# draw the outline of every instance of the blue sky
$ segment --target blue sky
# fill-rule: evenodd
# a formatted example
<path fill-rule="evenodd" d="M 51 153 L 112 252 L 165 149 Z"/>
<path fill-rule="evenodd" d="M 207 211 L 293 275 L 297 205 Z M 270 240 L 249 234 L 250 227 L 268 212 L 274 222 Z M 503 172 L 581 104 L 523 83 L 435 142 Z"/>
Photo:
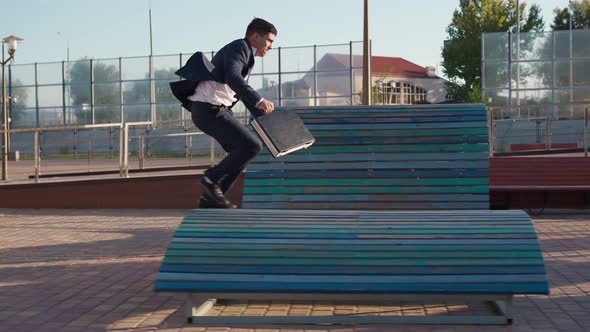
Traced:
<path fill-rule="evenodd" d="M 151 0 L 154 54 L 166 54 L 191 53 L 197 50 L 209 51 L 218 49 L 229 41 L 242 37 L 249 21 L 255 16 L 267 19 L 276 25 L 279 32 L 274 46 L 295 46 L 319 44 L 347 43 L 351 40 L 362 40 L 363 16 L 363 0 L 206 0 Z M 148 13 L 150 0 L 103 0 L 97 1 L 75 0 L 0 0 L 2 11 L 1 27 L 3 37 L 13 34 L 25 39 L 17 52 L 16 63 L 51 62 L 65 60 L 68 42 L 71 60 L 86 56 L 94 58 L 108 58 L 149 55 L 149 36 Z M 371 34 L 373 41 L 373 54 L 383 56 L 399 56 L 423 66 L 432 65 L 440 67 L 442 42 L 446 37 L 445 29 L 451 21 L 452 13 L 458 6 L 460 0 L 431 0 L 413 1 L 391 0 L 370 0 Z M 537 0 L 525 2 L 539 4 L 542 8 L 547 31 L 553 18 L 553 8 L 567 6 L 568 0 Z M 8 16 L 7 9 L 13 10 Z"/>

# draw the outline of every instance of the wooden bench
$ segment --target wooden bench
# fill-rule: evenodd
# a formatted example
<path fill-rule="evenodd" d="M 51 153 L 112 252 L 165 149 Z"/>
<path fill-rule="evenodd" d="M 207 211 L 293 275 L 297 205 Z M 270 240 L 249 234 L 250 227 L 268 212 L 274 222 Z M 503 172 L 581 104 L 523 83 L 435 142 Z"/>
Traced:
<path fill-rule="evenodd" d="M 274 160 L 264 153 L 247 170 L 243 200 L 245 208 L 236 210 L 193 210 L 184 220 L 171 241 L 156 282 L 156 291 L 187 292 L 187 316 L 195 323 L 203 325 L 347 323 L 506 324 L 512 321 L 512 299 L 515 294 L 548 294 L 548 288 L 543 259 L 533 225 L 527 214 L 521 211 L 488 211 L 488 151 L 485 107 L 477 105 L 447 105 L 443 107 L 429 106 L 356 108 L 320 108 L 298 111 L 318 141 L 310 149 Z M 502 314 L 477 315 L 375 316 L 349 315 L 321 316 L 207 316 L 206 312 L 216 303 L 214 299 L 265 300 L 321 300 L 351 302 L 437 301 L 436 303 L 489 301 L 497 305 Z"/>
<path fill-rule="evenodd" d="M 529 157 L 495 157 L 490 159 L 490 186 L 492 198 L 491 203 L 492 208 L 500 209 L 505 208 L 590 208 L 590 158 L 581 156 L 533 156 Z"/>
<path fill-rule="evenodd" d="M 556 150 L 560 150 L 577 149 L 578 147 L 577 143 L 573 142 L 569 143 L 568 141 L 564 143 L 551 143 L 549 147 L 547 147 L 547 144 L 541 143 L 519 143 L 510 145 L 510 151 L 514 152 L 521 151 L 533 151 Z"/>

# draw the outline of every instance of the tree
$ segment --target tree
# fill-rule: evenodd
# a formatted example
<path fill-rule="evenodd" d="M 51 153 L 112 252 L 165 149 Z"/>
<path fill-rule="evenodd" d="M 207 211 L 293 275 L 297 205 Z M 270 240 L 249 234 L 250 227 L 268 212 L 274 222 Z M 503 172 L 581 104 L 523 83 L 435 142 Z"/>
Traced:
<path fill-rule="evenodd" d="M 176 68 L 162 68 L 154 70 L 155 90 L 155 98 L 157 105 L 157 120 L 180 119 L 180 109 L 176 100 L 172 94 L 169 85 L 170 80 L 177 78 L 175 74 Z M 125 104 L 150 104 L 150 90 L 149 73 L 145 73 L 145 81 L 137 81 L 126 95 Z M 146 107 L 144 114 L 130 114 L 130 118 L 134 121 L 143 121 L 149 119 L 149 107 Z"/>
<path fill-rule="evenodd" d="M 119 89 L 117 83 L 99 83 L 102 82 L 111 82 L 119 80 L 119 72 L 115 65 L 108 65 L 100 62 L 93 64 L 95 86 L 94 87 L 94 104 L 101 106 L 95 113 L 95 122 L 99 123 L 118 122 L 119 106 Z M 83 58 L 72 65 L 70 69 L 70 81 L 71 105 L 75 107 L 76 124 L 91 123 L 90 113 L 91 95 L 91 83 L 90 62 L 88 58 Z"/>
<path fill-rule="evenodd" d="M 27 90 L 23 85 L 22 81 L 15 79 L 8 83 L 7 84 L 7 89 L 6 91 L 7 95 L 10 99 L 8 100 L 9 104 L 8 110 L 12 128 L 18 127 L 20 121 L 24 120 L 25 115 L 24 110 L 26 107 L 28 99 L 28 95 Z M 0 80 L 0 89 L 2 89 L 2 83 Z M 4 120 L 0 119 L 0 123 Z M 1 100 L 0 105 L 1 107 Z"/>
<path fill-rule="evenodd" d="M 471 102 L 481 102 L 481 37 L 483 32 L 499 32 L 516 31 L 517 24 L 516 2 L 505 0 L 460 0 L 459 8 L 454 11 L 451 24 L 447 28 L 448 38 L 442 50 L 444 73 L 449 80 L 447 87 L 448 92 L 456 99 Z M 527 12 L 527 3 L 522 3 L 519 7 L 521 32 L 536 31 L 542 31 L 544 27 L 540 9 L 537 5 L 532 5 Z"/>
<path fill-rule="evenodd" d="M 587 29 L 590 25 L 590 0 L 573 0 L 572 3 L 573 14 L 572 25 L 572 29 Z M 555 8 L 554 11 L 555 16 L 553 22 L 551 26 L 553 30 L 569 30 L 569 22 L 571 14 L 569 7 L 561 8 Z"/>

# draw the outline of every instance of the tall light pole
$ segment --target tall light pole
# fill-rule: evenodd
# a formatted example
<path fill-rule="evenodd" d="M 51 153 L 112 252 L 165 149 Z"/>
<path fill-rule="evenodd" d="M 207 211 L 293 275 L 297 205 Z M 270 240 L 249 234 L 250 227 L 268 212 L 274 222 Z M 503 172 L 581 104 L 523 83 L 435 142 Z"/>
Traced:
<path fill-rule="evenodd" d="M 68 81 L 69 83 L 70 71 L 70 54 L 69 39 L 64 37 L 61 32 L 57 32 L 58 35 L 63 38 L 66 39 L 66 67 L 64 81 Z M 64 93 L 64 101 L 63 122 L 64 126 L 68 123 L 66 114 L 69 113 L 69 107 L 68 102 L 70 98 L 70 92 L 69 94 L 70 89 L 68 87 L 68 94 L 66 99 L 65 92 Z"/>
<path fill-rule="evenodd" d="M 150 0 L 149 9 L 149 17 L 150 49 L 149 64 L 150 86 L 150 120 L 154 123 L 156 120 L 156 108 L 155 81 L 155 77 L 153 55 L 153 48 L 152 25 L 151 4 L 151 0 Z"/>
<path fill-rule="evenodd" d="M 517 118 L 521 119 L 520 118 L 520 1 L 516 0 L 516 106 Z"/>
<path fill-rule="evenodd" d="M 570 105 L 570 118 L 573 119 L 573 62 L 573 22 L 574 10 L 572 1 L 570 0 L 569 3 L 569 9 L 570 13 L 569 20 L 569 67 L 570 88 L 569 90 L 570 99 L 569 97 Z"/>
<path fill-rule="evenodd" d="M 9 122 L 7 108 L 6 85 L 5 67 L 8 62 L 15 59 L 13 58 L 19 42 L 24 39 L 11 35 L 2 40 L 2 112 L 3 124 L 2 147 L 2 180 L 7 180 L 8 168 L 8 140 Z M 9 58 L 5 60 L 5 54 L 4 47 L 6 43 L 8 46 L 8 50 Z"/>
<path fill-rule="evenodd" d="M 371 58 L 370 49 L 369 28 L 368 5 L 368 0 L 364 0 L 364 25 L 363 48 L 363 97 L 362 104 L 367 105 L 371 105 L 371 81 L 370 83 L 371 75 Z"/>

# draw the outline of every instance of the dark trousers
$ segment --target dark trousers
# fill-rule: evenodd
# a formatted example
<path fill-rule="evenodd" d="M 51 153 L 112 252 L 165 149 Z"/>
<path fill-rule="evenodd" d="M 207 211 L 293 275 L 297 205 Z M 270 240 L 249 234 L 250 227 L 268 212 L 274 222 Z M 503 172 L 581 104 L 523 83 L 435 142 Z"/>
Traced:
<path fill-rule="evenodd" d="M 247 164 L 261 152 L 262 148 L 262 142 L 234 117 L 231 109 L 225 106 L 218 106 L 202 102 L 192 102 L 191 109 L 192 120 L 196 127 L 206 134 L 214 138 L 228 154 L 224 159 L 215 166 L 205 171 L 205 175 L 213 182 L 219 182 L 223 192 L 226 193 L 245 168 Z"/>

